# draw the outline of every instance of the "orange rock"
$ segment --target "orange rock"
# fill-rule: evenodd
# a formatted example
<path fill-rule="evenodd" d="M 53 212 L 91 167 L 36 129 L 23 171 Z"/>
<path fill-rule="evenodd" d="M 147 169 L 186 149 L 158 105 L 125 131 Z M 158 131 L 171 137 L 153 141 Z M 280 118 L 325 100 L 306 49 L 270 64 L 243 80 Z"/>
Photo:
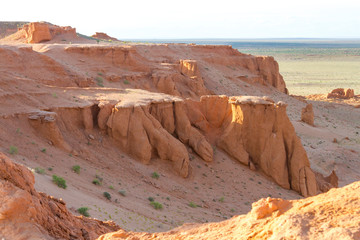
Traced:
<path fill-rule="evenodd" d="M 192 105 L 187 107 L 189 118 L 192 124 L 202 130 L 202 131 L 210 141 L 214 141 L 217 145 L 231 156 L 240 162 L 252 168 L 259 168 L 273 179 L 276 183 L 285 188 L 294 190 L 300 193 L 304 196 L 311 196 L 317 193 L 315 176 L 310 168 L 310 164 L 305 151 L 286 113 L 286 104 L 281 102 L 274 104 L 272 100 L 268 98 L 252 97 L 233 97 L 229 98 L 225 96 L 203 96 L 199 104 L 195 104 L 191 100 L 186 103 Z"/>
<path fill-rule="evenodd" d="M 105 40 L 118 41 L 118 39 L 108 36 L 106 33 L 98 32 L 95 33 L 95 34 L 90 37 L 92 37 L 98 39 Z"/>
<path fill-rule="evenodd" d="M 38 112 L 31 113 L 28 117 L 30 125 L 34 128 L 39 135 L 43 137 L 49 141 L 55 146 L 68 152 L 71 152 L 72 150 L 71 146 L 65 141 L 61 132 L 57 124 L 56 123 L 56 118 L 57 114 L 55 112 L 41 111 L 36 111 Z"/>
<path fill-rule="evenodd" d="M 78 217 L 74 216 L 68 211 L 64 202 L 36 191 L 34 187 L 34 175 L 25 167 L 14 163 L 0 152 L 0 236 L 5 239 L 69 239 L 73 238 L 80 239 L 94 239 L 101 234 L 119 229 L 119 227 L 112 222 L 104 222 L 84 217 Z"/>
<path fill-rule="evenodd" d="M 302 109 L 301 117 L 301 121 L 302 121 L 312 126 L 314 126 L 314 114 L 312 104 L 307 104 L 305 108 Z"/>
<path fill-rule="evenodd" d="M 251 212 L 246 215 L 236 216 L 228 220 L 221 222 L 202 224 L 187 224 L 167 232 L 147 233 L 127 232 L 122 229 L 116 232 L 104 234 L 97 239 L 100 240 L 136 239 L 141 240 L 160 239 L 164 240 L 177 239 L 187 240 L 194 239 L 237 239 L 241 240 L 250 239 L 354 239 L 360 239 L 360 232 L 359 228 L 360 216 L 358 213 L 360 210 L 360 182 L 356 182 L 342 188 L 336 189 L 332 189 L 326 193 L 304 199 L 291 201 L 271 198 L 262 199 L 257 202 L 253 203 Z"/>
<path fill-rule="evenodd" d="M 356 95 L 354 95 L 354 91 L 353 89 L 349 89 L 340 88 L 332 90 L 332 92 L 327 95 L 327 98 L 334 98 L 347 99 L 352 98 Z"/>
<path fill-rule="evenodd" d="M 252 204 L 252 209 L 250 214 L 257 219 L 261 219 L 266 217 L 272 214 L 276 211 L 280 210 L 281 212 L 278 213 L 278 215 L 282 214 L 282 212 L 286 210 L 287 207 L 290 207 L 290 202 L 286 200 L 280 199 L 276 199 L 268 197 L 269 198 L 264 199 L 264 198 Z"/>
<path fill-rule="evenodd" d="M 35 22 L 24 26 L 23 28 L 26 32 L 26 38 L 28 43 L 40 43 L 42 42 L 51 40 L 52 38 L 51 33 L 50 35 L 49 25 L 45 23 Z"/>
<path fill-rule="evenodd" d="M 327 177 L 325 177 L 321 174 L 317 172 L 315 172 L 316 180 L 318 188 L 321 192 L 326 192 L 330 190 L 332 188 L 337 188 L 338 186 L 338 178 L 334 170 L 333 170 L 329 176 Z"/>
<path fill-rule="evenodd" d="M 109 134 L 119 143 L 120 147 L 147 165 L 155 152 L 160 159 L 173 161 L 174 170 L 184 177 L 188 176 L 189 160 L 188 153 L 184 144 L 188 145 L 193 148 L 197 154 L 206 161 L 212 161 L 213 155 L 213 151 L 211 146 L 203 135 L 193 127 L 192 128 L 184 109 L 183 102 L 178 99 L 174 100 L 152 101 L 142 103 L 138 106 L 128 105 L 121 102 L 116 105 L 108 119 L 107 125 Z M 175 132 L 178 139 L 173 136 Z"/>
<path fill-rule="evenodd" d="M 201 77 L 198 69 L 197 62 L 196 60 L 180 60 L 180 72 L 185 75 L 191 78 L 199 78 Z"/>

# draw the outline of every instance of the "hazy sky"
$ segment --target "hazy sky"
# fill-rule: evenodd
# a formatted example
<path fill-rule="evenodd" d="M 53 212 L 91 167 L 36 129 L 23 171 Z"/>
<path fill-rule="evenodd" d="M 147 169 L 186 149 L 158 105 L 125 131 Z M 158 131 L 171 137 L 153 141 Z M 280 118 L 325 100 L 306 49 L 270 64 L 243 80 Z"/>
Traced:
<path fill-rule="evenodd" d="M 49 0 L 15 1 L 6 0 L 1 3 L 0 21 L 46 21 L 62 26 L 69 25 L 77 28 L 78 32 L 91 36 L 95 31 L 105 32 L 120 39 L 143 38 L 274 38 L 292 38 L 296 37 L 317 38 L 360 38 L 360 0 L 285 0 L 248 0 L 244 1 L 238 0 L 193 0 L 189 1 L 153 0 L 109 0 L 85 1 L 69 0 L 53 1 Z"/>

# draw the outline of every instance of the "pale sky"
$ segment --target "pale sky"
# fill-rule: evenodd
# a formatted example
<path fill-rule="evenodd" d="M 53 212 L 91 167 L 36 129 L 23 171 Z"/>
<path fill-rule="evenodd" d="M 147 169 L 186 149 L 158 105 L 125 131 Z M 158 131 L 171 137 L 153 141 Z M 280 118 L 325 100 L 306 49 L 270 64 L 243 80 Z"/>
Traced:
<path fill-rule="evenodd" d="M 52 1 L 48 0 L 19 0 L 15 1 L 6 0 L 1 3 L 0 21 L 47 21 L 57 25 L 75 27 L 79 33 L 91 35 L 97 32 L 105 32 L 114 37 L 121 39 L 149 39 L 204 38 L 360 38 L 360 0 L 249 0 L 245 1 L 225 0 L 203 0 L 181 1 L 159 0 L 96 0 L 81 1 L 71 0 Z"/>

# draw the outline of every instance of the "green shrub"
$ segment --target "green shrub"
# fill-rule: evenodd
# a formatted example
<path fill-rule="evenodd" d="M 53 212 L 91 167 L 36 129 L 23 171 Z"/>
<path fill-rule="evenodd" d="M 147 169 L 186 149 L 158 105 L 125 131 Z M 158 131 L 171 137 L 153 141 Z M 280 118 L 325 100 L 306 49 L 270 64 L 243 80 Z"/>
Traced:
<path fill-rule="evenodd" d="M 161 203 L 153 201 L 151 201 L 150 204 L 151 205 L 156 209 L 159 210 L 157 209 L 162 209 L 163 207 Z"/>
<path fill-rule="evenodd" d="M 153 177 L 151 178 L 159 179 L 160 175 L 156 172 L 153 172 L 151 176 Z"/>
<path fill-rule="evenodd" d="M 109 189 L 115 190 L 114 189 L 114 188 L 111 184 L 109 187 Z"/>
<path fill-rule="evenodd" d="M 52 176 L 52 180 L 58 187 L 66 189 L 67 188 L 66 181 L 62 178 L 58 176 L 54 175 Z"/>
<path fill-rule="evenodd" d="M 36 173 L 41 174 L 45 174 L 45 169 L 38 167 L 36 167 L 35 170 Z"/>
<path fill-rule="evenodd" d="M 155 201 L 154 200 L 154 198 L 152 197 L 148 197 L 148 200 L 151 202 Z"/>
<path fill-rule="evenodd" d="M 89 217 L 90 215 L 88 212 L 89 208 L 87 207 L 80 207 L 82 208 L 78 208 L 77 211 L 78 212 L 82 215 L 86 217 Z"/>
<path fill-rule="evenodd" d="M 17 154 L 18 152 L 18 148 L 15 146 L 10 146 L 9 149 L 9 153 L 13 155 L 13 154 Z"/>
<path fill-rule="evenodd" d="M 191 202 L 187 205 L 189 206 L 193 208 L 199 207 L 198 206 L 198 205 L 192 202 Z"/>
<path fill-rule="evenodd" d="M 41 149 L 41 152 L 46 153 L 46 148 L 42 148 L 44 149 Z"/>
<path fill-rule="evenodd" d="M 124 80 L 123 83 L 128 85 L 129 84 L 131 83 L 127 80 Z"/>
<path fill-rule="evenodd" d="M 219 200 L 219 202 L 224 202 L 224 197 L 221 197 Z"/>
<path fill-rule="evenodd" d="M 91 182 L 95 185 L 101 185 L 101 182 L 97 179 L 95 179 Z"/>
<path fill-rule="evenodd" d="M 98 86 L 103 87 L 104 87 L 103 82 L 103 78 L 99 76 L 98 75 L 95 79 L 97 83 Z"/>
<path fill-rule="evenodd" d="M 80 169 L 82 168 L 78 165 L 74 165 L 73 167 L 72 165 L 72 169 L 75 173 L 80 174 Z"/>
<path fill-rule="evenodd" d="M 103 196 L 109 200 L 111 199 L 111 197 L 110 193 L 106 192 L 105 193 L 104 191 Z"/>

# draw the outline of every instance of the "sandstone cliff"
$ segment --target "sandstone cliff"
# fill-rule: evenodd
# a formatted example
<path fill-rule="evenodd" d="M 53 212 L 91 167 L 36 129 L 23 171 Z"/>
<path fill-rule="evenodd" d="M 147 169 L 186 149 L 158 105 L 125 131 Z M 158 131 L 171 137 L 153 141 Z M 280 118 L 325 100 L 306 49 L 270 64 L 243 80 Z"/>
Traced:
<path fill-rule="evenodd" d="M 233 97 L 229 98 L 225 96 L 220 97 L 212 96 L 203 96 L 197 106 L 189 102 L 188 110 L 192 124 L 200 129 L 214 142 L 231 156 L 243 164 L 247 165 L 251 168 L 256 168 L 260 169 L 282 187 L 289 189 L 290 188 L 300 193 L 304 196 L 311 196 L 317 194 L 316 181 L 315 176 L 311 169 L 307 155 L 286 113 L 286 104 L 280 102 L 276 104 L 269 98 L 249 97 Z"/>

